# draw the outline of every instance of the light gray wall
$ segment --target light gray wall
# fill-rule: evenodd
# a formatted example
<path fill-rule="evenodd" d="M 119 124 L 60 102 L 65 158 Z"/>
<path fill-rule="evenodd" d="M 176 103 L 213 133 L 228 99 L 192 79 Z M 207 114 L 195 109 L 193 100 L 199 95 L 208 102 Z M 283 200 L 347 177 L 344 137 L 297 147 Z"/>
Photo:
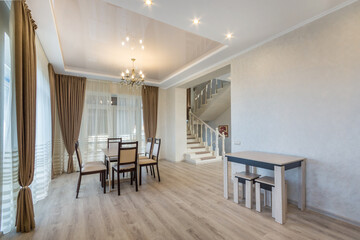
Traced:
<path fill-rule="evenodd" d="M 229 127 L 229 137 L 225 138 L 225 151 L 226 153 L 230 153 L 231 151 L 231 107 L 230 107 L 216 119 L 208 122 L 208 125 L 215 129 L 216 128 L 220 125 L 228 125 Z M 220 155 L 222 152 L 222 143 L 223 142 L 219 141 L 219 149 Z M 208 141 L 209 143 L 209 140 Z"/>
<path fill-rule="evenodd" d="M 186 152 L 186 138 L 187 134 L 186 125 L 186 89 L 182 88 L 177 88 L 172 88 L 166 89 L 160 89 L 159 94 L 159 102 L 158 119 L 157 136 L 161 138 L 162 142 L 160 154 L 160 158 L 176 162 L 184 160 L 184 155 Z"/>
<path fill-rule="evenodd" d="M 253 150 L 302 156 L 307 157 L 307 206 L 360 224 L 360 193 L 359 189 L 360 173 L 360 3 L 357 2 L 349 6 L 262 46 L 235 59 L 231 64 L 232 74 L 231 103 L 232 141 L 241 141 L 241 145 L 232 145 L 232 151 Z M 291 170 L 286 172 L 286 177 L 289 181 L 289 199 L 297 200 L 295 184 L 297 180 L 297 171 Z M 242 169 L 238 164 L 235 169 Z"/>

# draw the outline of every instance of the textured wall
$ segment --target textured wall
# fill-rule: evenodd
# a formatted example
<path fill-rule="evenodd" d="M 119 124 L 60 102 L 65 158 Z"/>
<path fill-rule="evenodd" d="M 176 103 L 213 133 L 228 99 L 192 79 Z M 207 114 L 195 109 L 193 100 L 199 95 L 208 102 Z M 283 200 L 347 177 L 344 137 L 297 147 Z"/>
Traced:
<path fill-rule="evenodd" d="M 255 150 L 303 156 L 307 158 L 307 206 L 356 222 L 360 223 L 360 193 L 358 184 L 360 180 L 360 18 L 360 2 L 356 3 L 290 33 L 241 56 L 232 61 L 232 88 L 231 93 L 232 141 L 241 140 L 241 145 L 232 145 L 232 151 Z M 297 172 L 293 170 L 286 172 L 286 177 L 290 182 L 289 199 L 297 200 L 297 193 L 294 185 L 297 180 Z M 236 170 L 242 168 L 236 165 Z"/>
<path fill-rule="evenodd" d="M 184 154 L 186 150 L 186 89 L 180 88 L 170 88 L 166 90 L 160 88 L 159 97 L 159 102 L 158 125 L 157 135 L 162 138 L 161 154 L 160 158 L 175 162 L 184 160 Z"/>

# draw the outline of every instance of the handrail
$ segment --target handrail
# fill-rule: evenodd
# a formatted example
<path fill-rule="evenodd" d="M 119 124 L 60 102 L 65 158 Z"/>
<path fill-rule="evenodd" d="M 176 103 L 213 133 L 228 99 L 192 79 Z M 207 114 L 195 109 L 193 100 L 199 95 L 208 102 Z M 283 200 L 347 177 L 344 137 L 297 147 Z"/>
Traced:
<path fill-rule="evenodd" d="M 210 99 L 211 99 L 213 95 L 218 93 L 218 90 L 224 87 L 224 82 L 223 80 L 213 79 L 211 80 L 199 90 L 196 91 L 194 98 L 194 110 L 197 111 L 203 104 L 207 104 L 209 98 Z M 219 85 L 220 82 L 220 87 Z M 214 94 L 213 92 L 214 89 Z"/>
<path fill-rule="evenodd" d="M 200 138 L 200 141 L 203 145 L 204 141 L 203 140 L 205 136 L 205 147 L 209 147 L 213 152 L 213 145 L 215 140 L 215 151 L 216 157 L 219 157 L 219 145 L 218 147 L 219 142 L 218 141 L 220 137 L 222 141 L 222 153 L 221 155 L 224 160 L 225 156 L 225 137 L 224 133 L 220 134 L 218 130 L 218 128 L 214 129 L 194 114 L 192 112 L 190 108 L 189 113 L 189 122 L 188 122 L 191 134 L 195 136 L 196 138 Z M 207 135 L 209 129 L 210 135 L 210 143 L 208 146 L 208 137 Z M 200 136 L 198 136 L 199 132 L 199 124 L 200 126 Z M 215 139 L 213 139 L 213 134 L 215 134 Z M 203 125 L 205 129 L 203 132 Z"/>

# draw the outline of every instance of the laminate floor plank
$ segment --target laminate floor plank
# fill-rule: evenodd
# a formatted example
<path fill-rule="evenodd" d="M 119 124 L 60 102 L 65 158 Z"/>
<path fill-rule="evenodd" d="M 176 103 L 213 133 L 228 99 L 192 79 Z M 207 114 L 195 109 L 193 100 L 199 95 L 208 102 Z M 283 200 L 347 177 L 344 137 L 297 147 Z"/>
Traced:
<path fill-rule="evenodd" d="M 53 180 L 50 185 L 48 197 L 35 205 L 36 226 L 35 230 L 29 233 L 19 234 L 14 231 L 5 235 L 2 239 L 49 239 L 53 240 L 72 239 L 119 239 L 123 240 L 132 239 L 168 240 L 173 239 L 226 239 L 277 240 L 288 239 L 305 240 L 310 239 L 343 240 L 360 239 L 360 227 L 336 220 L 308 210 L 302 212 L 292 205 L 288 206 L 288 218 L 285 225 L 281 225 L 275 222 L 271 215 L 271 208 L 265 207 L 261 213 L 245 208 L 244 200 L 237 204 L 233 203 L 231 195 L 227 201 L 223 197 L 222 163 L 214 163 L 196 166 L 184 162 L 176 163 L 165 161 L 160 161 L 161 183 L 143 170 L 142 175 L 142 184 L 139 188 L 139 192 L 127 181 L 121 181 L 121 195 L 117 196 L 117 185 L 111 193 L 103 194 L 99 180 L 99 176 L 83 176 L 78 200 L 75 198 L 78 173 L 61 175 Z"/>

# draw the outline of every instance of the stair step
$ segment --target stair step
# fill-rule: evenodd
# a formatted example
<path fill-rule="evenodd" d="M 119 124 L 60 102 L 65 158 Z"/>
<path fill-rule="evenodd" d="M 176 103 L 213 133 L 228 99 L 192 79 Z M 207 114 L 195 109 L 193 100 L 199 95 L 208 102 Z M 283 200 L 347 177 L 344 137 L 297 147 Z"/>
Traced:
<path fill-rule="evenodd" d="M 188 141 L 190 139 L 195 139 L 195 137 L 187 137 Z"/>
<path fill-rule="evenodd" d="M 186 144 L 200 144 L 200 142 L 189 142 Z"/>
<path fill-rule="evenodd" d="M 204 148 L 206 147 L 202 147 L 200 146 L 198 147 L 192 147 L 189 149 L 199 149 Z"/>
<path fill-rule="evenodd" d="M 211 152 L 209 151 L 203 151 L 199 152 L 195 152 L 195 154 L 199 155 L 203 154 L 207 154 Z"/>
<path fill-rule="evenodd" d="M 216 159 L 216 157 L 214 156 L 210 156 L 212 157 L 207 157 L 199 158 L 202 160 L 207 160 Z"/>

